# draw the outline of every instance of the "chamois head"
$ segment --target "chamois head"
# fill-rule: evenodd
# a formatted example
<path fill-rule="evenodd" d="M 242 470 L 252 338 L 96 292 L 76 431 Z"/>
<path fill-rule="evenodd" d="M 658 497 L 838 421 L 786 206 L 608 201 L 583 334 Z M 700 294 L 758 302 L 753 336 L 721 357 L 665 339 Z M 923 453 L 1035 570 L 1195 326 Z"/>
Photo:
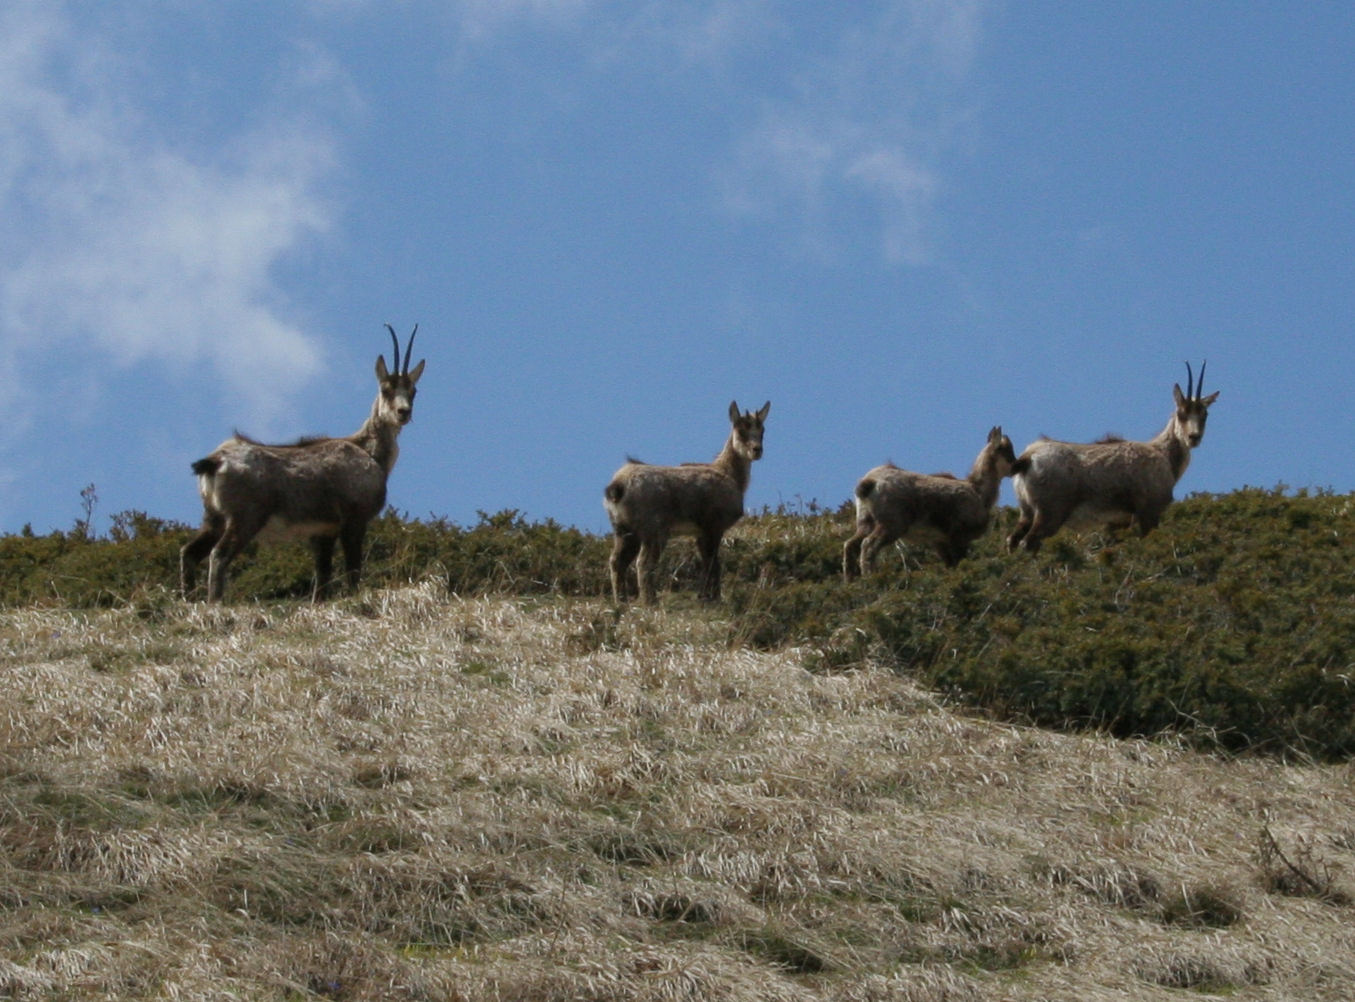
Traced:
<path fill-rule="evenodd" d="M 380 386 L 380 407 L 383 415 L 388 417 L 392 423 L 403 426 L 412 419 L 412 406 L 416 393 L 416 385 L 424 369 L 426 360 L 421 360 L 411 373 L 409 366 L 413 341 L 419 327 L 416 323 L 407 344 L 402 364 L 398 337 L 390 324 L 386 324 L 394 344 L 393 369 L 388 371 L 384 356 L 378 355 L 375 370 Z"/>
<path fill-rule="evenodd" d="M 1016 455 L 1010 438 L 1003 433 L 1001 426 L 993 426 L 988 435 L 986 452 L 991 456 L 996 471 L 1000 477 L 1009 476 L 1016 461 Z"/>
<path fill-rule="evenodd" d="M 1183 394 L 1179 384 L 1174 384 L 1173 390 L 1176 409 L 1175 420 L 1179 433 L 1187 442 L 1191 448 L 1197 447 L 1202 440 L 1208 416 L 1208 409 L 1218 396 L 1217 391 L 1206 397 L 1201 397 L 1203 378 L 1207 362 L 1202 364 L 1198 385 L 1194 379 L 1190 364 L 1186 362 L 1188 373 L 1188 390 Z"/>
<path fill-rule="evenodd" d="M 736 453 L 749 461 L 760 459 L 763 451 L 764 422 L 770 408 L 770 401 L 766 402 L 762 408 L 755 412 L 741 412 L 736 402 L 731 401 L 729 415 L 732 427 L 731 442 Z"/>

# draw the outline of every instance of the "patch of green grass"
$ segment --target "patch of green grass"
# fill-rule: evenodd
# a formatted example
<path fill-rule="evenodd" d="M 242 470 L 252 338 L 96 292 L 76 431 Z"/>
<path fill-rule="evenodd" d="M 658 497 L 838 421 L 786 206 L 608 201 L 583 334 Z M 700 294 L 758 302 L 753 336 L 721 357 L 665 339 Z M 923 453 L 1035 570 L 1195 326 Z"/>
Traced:
<path fill-rule="evenodd" d="M 797 974 L 817 974 L 829 971 L 834 966 L 825 951 L 810 942 L 806 936 L 791 933 L 771 926 L 741 931 L 734 936 L 736 944 L 747 953 Z"/>
<path fill-rule="evenodd" d="M 25 791 L 22 802 L 29 806 L 25 809 L 31 818 L 46 814 L 47 819 L 68 827 L 94 831 L 140 828 L 154 820 L 156 812 L 137 799 L 99 788 L 77 788 L 43 782 Z"/>
<path fill-rule="evenodd" d="M 1175 894 L 1162 903 L 1162 918 L 1165 924 L 1199 928 L 1226 928 L 1242 920 L 1244 912 L 1239 896 L 1231 889 L 1221 885 L 1204 885 L 1195 887 L 1181 886 Z"/>
<path fill-rule="evenodd" d="M 465 676 L 482 679 L 491 685 L 502 688 L 510 686 L 512 681 L 511 674 L 487 661 L 477 660 L 471 660 L 460 665 L 459 670 Z"/>

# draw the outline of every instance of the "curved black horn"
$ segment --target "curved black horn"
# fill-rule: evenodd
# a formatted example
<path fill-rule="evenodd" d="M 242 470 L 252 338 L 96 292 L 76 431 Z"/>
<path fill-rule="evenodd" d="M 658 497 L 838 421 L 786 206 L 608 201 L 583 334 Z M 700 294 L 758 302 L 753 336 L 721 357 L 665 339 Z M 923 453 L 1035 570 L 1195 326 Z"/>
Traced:
<path fill-rule="evenodd" d="M 387 323 L 385 325 L 387 329 L 391 334 L 394 346 L 394 352 L 392 366 L 392 371 L 398 374 L 400 370 L 400 363 L 401 355 L 398 337 L 391 324 Z"/>
<path fill-rule="evenodd" d="M 1201 373 L 1197 382 L 1195 395 L 1197 400 L 1202 397 L 1203 381 L 1207 360 L 1202 360 Z"/>
<path fill-rule="evenodd" d="M 408 374 L 412 351 L 412 347 L 418 328 L 418 324 L 416 323 L 407 344 L 401 373 L 406 375 Z"/>
<path fill-rule="evenodd" d="M 1186 396 L 1187 400 L 1195 398 L 1194 385 L 1194 378 L 1190 363 L 1187 359 L 1186 363 L 1188 372 L 1188 386 Z"/>

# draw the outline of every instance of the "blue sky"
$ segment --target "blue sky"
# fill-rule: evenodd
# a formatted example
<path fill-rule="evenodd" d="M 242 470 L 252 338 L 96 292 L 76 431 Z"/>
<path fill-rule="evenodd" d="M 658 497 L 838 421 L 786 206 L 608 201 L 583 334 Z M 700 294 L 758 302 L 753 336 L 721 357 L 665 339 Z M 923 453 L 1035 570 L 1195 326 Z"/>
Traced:
<path fill-rule="evenodd" d="M 603 532 L 601 488 L 628 453 L 657 463 L 710 458 L 724 442 L 730 399 L 749 409 L 771 400 L 764 459 L 755 466 L 748 506 L 842 502 L 864 470 L 887 459 L 916 470 L 965 472 L 994 423 L 1021 447 L 1036 437 L 1152 436 L 1164 425 L 1186 360 L 1207 359 L 1214 420 L 1176 495 L 1254 485 L 1355 489 L 1349 390 L 1355 365 L 1355 6 L 1338 3 L 1103 3 L 890 0 L 828 5 L 749 0 L 317 0 L 296 3 L 9 0 L 0 10 L 0 533 L 69 527 L 81 514 L 80 489 L 97 486 L 96 529 L 123 509 L 194 523 L 201 512 L 189 466 L 236 428 L 269 439 L 353 432 L 370 409 L 375 355 L 390 352 L 383 324 L 420 329 L 415 354 L 429 362 L 388 497 L 402 511 L 467 523 L 502 508 Z"/>

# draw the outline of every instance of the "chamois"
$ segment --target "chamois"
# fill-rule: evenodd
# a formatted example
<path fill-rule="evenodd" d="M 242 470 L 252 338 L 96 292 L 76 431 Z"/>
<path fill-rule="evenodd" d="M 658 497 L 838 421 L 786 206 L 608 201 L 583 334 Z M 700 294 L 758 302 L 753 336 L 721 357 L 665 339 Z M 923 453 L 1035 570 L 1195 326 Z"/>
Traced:
<path fill-rule="evenodd" d="M 1031 553 L 1038 552 L 1042 541 L 1066 525 L 1075 529 L 1100 527 L 1122 529 L 1136 523 L 1141 536 L 1155 528 L 1173 499 L 1173 490 L 1189 464 L 1192 449 L 1201 443 L 1210 407 L 1219 392 L 1201 398 L 1205 364 L 1197 385 L 1188 361 L 1188 389 L 1184 395 L 1177 383 L 1173 385 L 1174 410 L 1165 428 L 1146 443 L 1110 437 L 1088 444 L 1069 443 L 1042 438 L 1028 446 L 1014 465 L 1013 480 L 1020 511 L 1017 526 L 1006 542 L 1010 551 L 1022 545 Z"/>
<path fill-rule="evenodd" d="M 238 433 L 192 465 L 205 507 L 201 531 L 181 549 L 181 588 L 186 598 L 196 584 L 196 564 L 209 555 L 207 600 L 222 601 L 228 565 L 254 539 L 307 538 L 316 564 L 313 601 L 324 599 L 331 577 L 336 539 L 342 545 L 349 588 L 356 588 L 361 574 L 363 541 L 369 522 L 385 505 L 387 480 L 398 456 L 398 433 L 411 419 L 416 386 L 425 367 L 424 359 L 411 371 L 409 365 L 417 324 L 408 339 L 402 367 L 399 340 L 393 328 L 387 323 L 394 345 L 394 370 L 388 370 L 383 356 L 378 356 L 374 370 L 380 387 L 367 420 L 356 433 L 345 438 L 316 437 L 288 445 L 265 445 Z"/>
<path fill-rule="evenodd" d="M 918 474 L 888 464 L 872 469 L 859 481 L 855 489 L 856 531 L 843 547 L 843 572 L 845 581 L 870 572 L 877 553 L 884 546 L 900 538 L 910 542 L 934 545 L 947 566 L 956 566 L 967 553 L 970 546 L 988 527 L 998 496 L 1001 479 L 1009 474 L 1016 457 L 1010 440 L 997 425 L 990 432 L 966 479 L 961 480 L 949 474 Z"/>
<path fill-rule="evenodd" d="M 635 562 L 639 596 L 647 605 L 655 602 L 654 574 L 659 557 L 672 533 L 695 534 L 701 561 L 700 598 L 710 601 L 720 598 L 719 548 L 723 535 L 743 515 L 743 498 L 750 481 L 751 463 L 762 456 L 764 424 L 771 402 L 755 412 L 741 412 L 735 401 L 728 407 L 732 431 L 720 454 L 711 463 L 689 463 L 678 466 L 650 465 L 631 459 L 616 472 L 604 491 L 604 505 L 614 531 L 614 544 L 609 563 L 614 600 L 619 606 L 628 597 L 629 585 L 627 573 Z"/>

